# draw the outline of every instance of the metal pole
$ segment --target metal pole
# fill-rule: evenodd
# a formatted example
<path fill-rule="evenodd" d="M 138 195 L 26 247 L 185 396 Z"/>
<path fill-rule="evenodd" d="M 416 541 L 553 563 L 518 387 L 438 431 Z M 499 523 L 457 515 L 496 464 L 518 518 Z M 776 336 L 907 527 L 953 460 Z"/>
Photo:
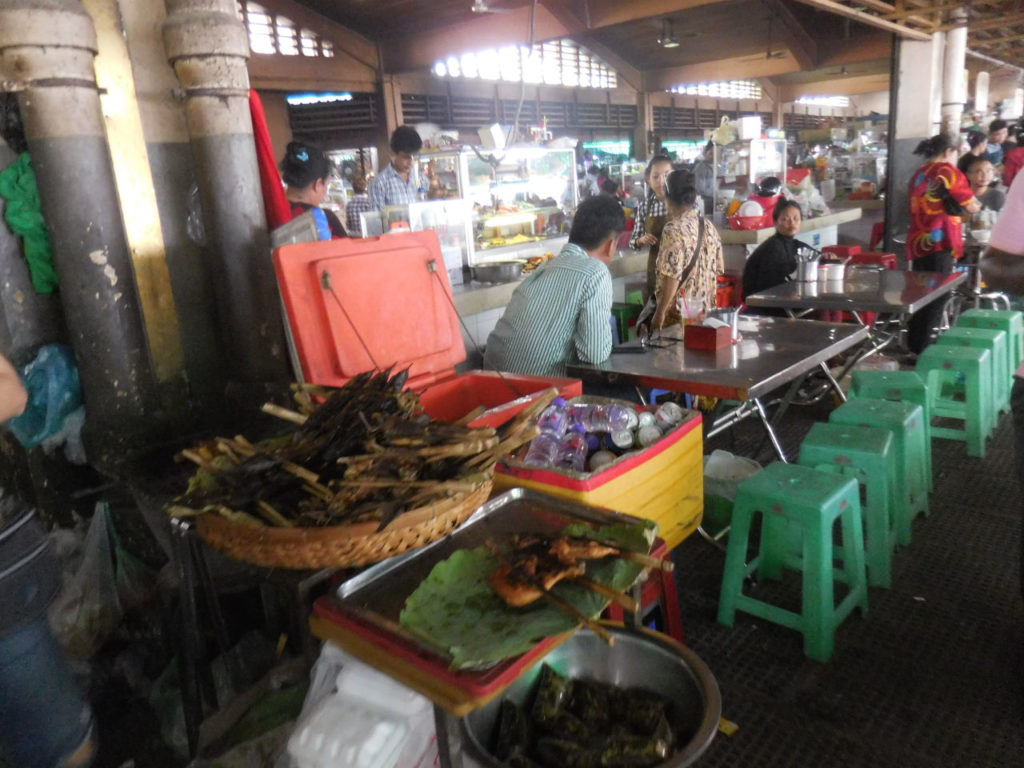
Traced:
<path fill-rule="evenodd" d="M 227 371 L 238 381 L 248 383 L 284 381 L 290 377 L 285 339 L 260 184 L 249 104 L 249 82 L 246 64 L 249 53 L 248 37 L 233 0 L 165 0 L 168 17 L 163 29 L 166 52 L 184 92 L 186 120 L 191 139 L 207 239 L 207 251 L 217 302 L 218 329 L 227 358 Z"/>
<path fill-rule="evenodd" d="M 60 296 L 82 383 L 87 408 L 86 445 L 93 461 L 102 461 L 102 455 L 144 436 L 158 404 L 130 254 L 126 241 L 93 65 L 97 47 L 93 22 L 77 0 L 0 0 L 0 82 L 5 90 L 18 92 L 19 105 L 54 252 L 54 263 L 60 282 Z"/>
<path fill-rule="evenodd" d="M 965 63 L 967 35 L 967 12 L 963 7 L 949 11 L 949 22 L 961 25 L 946 31 L 946 44 L 944 54 L 942 93 L 942 132 L 958 140 L 959 136 L 961 118 L 966 100 L 966 86 Z"/>

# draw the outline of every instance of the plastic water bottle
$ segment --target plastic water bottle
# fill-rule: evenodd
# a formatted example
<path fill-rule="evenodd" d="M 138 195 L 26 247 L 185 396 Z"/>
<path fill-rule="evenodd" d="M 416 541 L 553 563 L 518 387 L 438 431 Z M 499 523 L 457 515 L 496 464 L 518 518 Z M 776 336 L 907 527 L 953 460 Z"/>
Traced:
<path fill-rule="evenodd" d="M 551 431 L 543 431 L 531 441 L 526 455 L 523 461 L 527 466 L 542 467 L 551 467 L 556 463 L 562 443 L 562 435 Z"/>
<path fill-rule="evenodd" d="M 537 424 L 542 432 L 547 431 L 554 432 L 560 436 L 564 434 L 569 425 L 569 417 L 565 398 L 557 397 L 552 402 L 544 411 L 538 419 Z"/>
<path fill-rule="evenodd" d="M 617 458 L 615 454 L 609 451 L 603 450 L 594 452 L 590 457 L 589 462 L 589 468 L 591 472 L 596 472 L 614 462 Z"/>
<path fill-rule="evenodd" d="M 557 461 L 560 468 L 572 470 L 578 472 L 582 472 L 584 468 L 588 451 L 586 435 L 582 425 L 574 425 L 561 443 Z"/>
<path fill-rule="evenodd" d="M 631 422 L 631 409 L 625 406 L 614 403 L 608 404 L 579 404 L 572 406 L 570 419 L 572 423 L 582 425 L 587 432 L 608 432 L 628 429 Z"/>
<path fill-rule="evenodd" d="M 671 401 L 665 403 L 660 406 L 655 413 L 655 419 L 657 424 L 661 429 L 666 430 L 680 423 L 683 419 L 685 415 L 682 408 L 677 404 Z"/>

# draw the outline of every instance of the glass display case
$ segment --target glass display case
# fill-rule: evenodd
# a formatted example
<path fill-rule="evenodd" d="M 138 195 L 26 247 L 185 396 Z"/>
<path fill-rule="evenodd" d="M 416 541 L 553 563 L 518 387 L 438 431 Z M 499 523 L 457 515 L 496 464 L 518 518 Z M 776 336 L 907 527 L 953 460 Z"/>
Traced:
<path fill-rule="evenodd" d="M 569 219 L 578 202 L 577 181 L 574 150 L 537 147 L 515 147 L 502 150 L 480 150 L 465 148 L 422 153 L 419 158 L 420 178 L 426 180 L 428 197 L 432 199 L 461 199 L 466 201 L 472 217 L 472 233 L 467 256 L 469 265 L 556 252 L 566 238 Z"/>
<path fill-rule="evenodd" d="M 768 176 L 775 176 L 784 181 L 786 177 L 787 163 L 786 139 L 754 139 L 746 141 L 737 141 L 724 146 L 714 145 L 715 191 L 714 211 L 724 210 L 732 200 L 746 198 L 752 191 L 753 186 Z"/>

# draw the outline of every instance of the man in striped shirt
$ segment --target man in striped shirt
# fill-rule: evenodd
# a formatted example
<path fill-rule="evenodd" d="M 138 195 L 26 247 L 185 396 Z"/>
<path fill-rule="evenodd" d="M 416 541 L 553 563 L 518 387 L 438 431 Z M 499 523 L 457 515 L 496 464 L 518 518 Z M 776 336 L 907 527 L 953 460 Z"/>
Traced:
<path fill-rule="evenodd" d="M 617 252 L 617 239 L 625 227 L 624 213 L 614 197 L 599 195 L 582 202 L 576 211 L 568 243 L 557 256 L 540 267 L 517 287 L 502 317 L 487 341 L 484 358 L 486 368 L 530 375 L 564 376 L 566 363 L 574 359 L 591 363 L 601 362 L 610 355 L 612 343 L 610 323 L 612 283 L 607 264 Z"/>

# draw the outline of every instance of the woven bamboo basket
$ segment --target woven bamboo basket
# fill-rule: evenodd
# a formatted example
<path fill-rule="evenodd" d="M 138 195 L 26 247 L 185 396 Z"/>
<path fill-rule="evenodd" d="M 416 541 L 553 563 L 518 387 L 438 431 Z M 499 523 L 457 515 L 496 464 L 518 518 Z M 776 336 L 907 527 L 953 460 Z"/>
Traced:
<path fill-rule="evenodd" d="M 257 566 L 297 569 L 360 567 L 424 546 L 444 536 L 464 522 L 490 495 L 493 475 L 488 471 L 485 480 L 475 488 L 407 512 L 396 518 L 382 531 L 377 531 L 379 524 L 374 522 L 324 527 L 301 527 L 291 528 L 250 525 L 233 521 L 213 513 L 202 514 L 197 520 L 197 531 L 207 544 L 231 557 Z"/>

